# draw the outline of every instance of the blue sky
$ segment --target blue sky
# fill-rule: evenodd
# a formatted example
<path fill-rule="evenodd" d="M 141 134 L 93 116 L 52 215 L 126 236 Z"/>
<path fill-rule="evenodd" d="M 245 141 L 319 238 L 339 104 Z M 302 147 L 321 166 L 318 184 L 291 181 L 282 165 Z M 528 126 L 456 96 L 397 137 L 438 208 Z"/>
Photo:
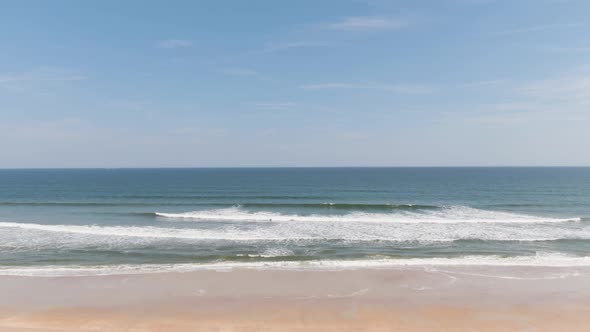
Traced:
<path fill-rule="evenodd" d="M 199 167 L 222 166 L 311 166 L 590 165 L 590 1 L 571 0 L 259 1 L 0 1 L 0 167 Z"/>

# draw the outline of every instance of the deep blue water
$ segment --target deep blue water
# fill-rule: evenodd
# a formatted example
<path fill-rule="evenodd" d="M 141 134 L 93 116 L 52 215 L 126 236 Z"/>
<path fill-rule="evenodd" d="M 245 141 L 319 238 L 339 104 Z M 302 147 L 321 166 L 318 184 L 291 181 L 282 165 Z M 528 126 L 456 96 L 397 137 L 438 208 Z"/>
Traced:
<path fill-rule="evenodd" d="M 23 268 L 48 270 L 67 267 L 75 269 L 87 266 L 152 266 L 176 264 L 249 264 L 299 262 L 304 266 L 321 262 L 339 264 L 377 262 L 401 264 L 418 259 L 440 263 L 441 259 L 472 264 L 524 261 L 528 264 L 590 264 L 590 168 L 258 168 L 254 169 L 106 169 L 0 170 L 0 270 L 7 272 Z"/>

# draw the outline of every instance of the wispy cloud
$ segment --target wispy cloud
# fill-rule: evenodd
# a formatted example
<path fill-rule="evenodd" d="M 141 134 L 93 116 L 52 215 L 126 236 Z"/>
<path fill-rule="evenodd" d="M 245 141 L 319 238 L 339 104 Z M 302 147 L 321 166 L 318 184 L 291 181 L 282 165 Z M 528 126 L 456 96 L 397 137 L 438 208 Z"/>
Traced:
<path fill-rule="evenodd" d="M 86 76 L 66 69 L 54 67 L 41 67 L 32 70 L 16 73 L 4 74 L 0 74 L 0 83 L 36 82 L 45 82 L 74 81 L 78 81 L 87 79 Z"/>
<path fill-rule="evenodd" d="M 488 80 L 476 81 L 462 84 L 463 87 L 470 88 L 491 87 L 495 87 L 500 86 L 504 84 L 507 84 L 507 80 L 501 79 L 494 79 L 492 80 Z"/>
<path fill-rule="evenodd" d="M 226 68 L 222 70 L 223 73 L 227 75 L 238 76 L 257 76 L 260 74 L 256 71 L 251 69 L 243 68 Z"/>
<path fill-rule="evenodd" d="M 50 88 L 81 81 L 89 79 L 87 76 L 74 71 L 63 68 L 53 67 L 40 67 L 25 71 L 0 74 L 0 90 L 15 93 L 28 93 L 31 98 L 34 96 L 39 97 L 51 96 L 52 92 L 46 88 Z"/>
<path fill-rule="evenodd" d="M 573 46 L 569 47 L 553 47 L 549 48 L 549 51 L 560 53 L 583 53 L 590 52 L 590 46 Z"/>
<path fill-rule="evenodd" d="M 144 102 L 146 101 L 130 100 L 116 100 L 114 101 L 108 102 L 105 106 L 108 108 L 113 109 L 129 111 L 140 111 L 145 110 L 147 106 L 150 103 Z"/>
<path fill-rule="evenodd" d="M 301 48 L 322 47 L 327 47 L 333 45 L 331 43 L 323 42 L 299 41 L 293 41 L 291 42 L 273 43 L 266 46 L 263 51 L 266 52 L 276 52 L 285 50 Z"/>
<path fill-rule="evenodd" d="M 194 44 L 194 42 L 190 40 L 182 39 L 168 39 L 166 40 L 162 40 L 157 43 L 157 47 L 166 49 L 185 48 L 192 47 Z"/>
<path fill-rule="evenodd" d="M 582 23 L 561 23 L 559 24 L 554 24 L 540 25 L 525 27 L 516 28 L 499 31 L 494 34 L 499 35 L 508 35 L 524 33 L 535 32 L 539 32 L 543 31 L 564 29 L 579 28 L 585 25 Z"/>
<path fill-rule="evenodd" d="M 306 90 L 327 90 L 342 89 L 373 90 L 379 90 L 403 94 L 422 94 L 431 93 L 435 90 L 432 86 L 413 84 L 368 84 L 346 83 L 321 83 L 317 84 L 307 84 L 300 87 Z"/>
<path fill-rule="evenodd" d="M 254 103 L 254 106 L 259 109 L 264 110 L 284 111 L 289 110 L 295 107 L 297 103 L 291 102 L 274 101 L 271 101 L 267 102 L 260 102 Z"/>
<path fill-rule="evenodd" d="M 225 61 L 243 60 L 244 58 L 265 55 L 293 50 L 309 48 L 324 47 L 332 46 L 338 44 L 334 43 L 315 41 L 286 41 L 284 42 L 278 42 L 268 43 L 259 47 L 259 48 L 224 57 Z M 232 73 L 230 68 L 230 71 L 225 73 L 231 75 L 239 75 L 239 71 Z"/>
<path fill-rule="evenodd" d="M 562 103 L 566 102 L 569 104 L 576 103 L 579 105 L 590 106 L 590 76 L 576 74 L 578 75 L 570 75 L 554 79 L 534 81 L 525 84 L 516 91 L 539 102 L 546 103 Z"/>
<path fill-rule="evenodd" d="M 406 28 L 410 23 L 406 20 L 396 18 L 377 16 L 364 16 L 362 17 L 348 17 L 336 22 L 325 24 L 325 28 L 333 30 L 352 31 L 368 31 L 391 30 Z"/>
<path fill-rule="evenodd" d="M 490 124 L 528 124 L 532 122 L 544 120 L 548 123 L 559 121 L 590 121 L 590 114 L 588 110 L 590 106 L 590 79 L 589 70 L 579 67 L 573 71 L 553 78 L 538 80 L 532 80 L 527 82 L 506 84 L 506 97 L 499 101 L 470 106 L 468 111 L 451 112 L 447 114 L 454 119 L 458 117 L 466 121 L 472 121 Z"/>
<path fill-rule="evenodd" d="M 460 5 L 484 5 L 491 4 L 497 1 L 498 0 L 454 0 L 450 2 Z"/>

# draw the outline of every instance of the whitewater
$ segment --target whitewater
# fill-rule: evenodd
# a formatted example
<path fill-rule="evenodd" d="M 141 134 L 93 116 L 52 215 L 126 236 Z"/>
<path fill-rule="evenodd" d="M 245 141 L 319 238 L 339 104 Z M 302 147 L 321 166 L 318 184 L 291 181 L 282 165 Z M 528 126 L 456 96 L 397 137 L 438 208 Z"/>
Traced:
<path fill-rule="evenodd" d="M 203 269 L 315 269 L 400 268 L 407 266 L 465 266 L 590 267 L 590 171 L 574 169 L 280 169 L 188 170 L 112 170 L 0 171 L 0 275 L 58 276 L 63 275 L 97 275 L 164 272 L 182 272 Z"/>

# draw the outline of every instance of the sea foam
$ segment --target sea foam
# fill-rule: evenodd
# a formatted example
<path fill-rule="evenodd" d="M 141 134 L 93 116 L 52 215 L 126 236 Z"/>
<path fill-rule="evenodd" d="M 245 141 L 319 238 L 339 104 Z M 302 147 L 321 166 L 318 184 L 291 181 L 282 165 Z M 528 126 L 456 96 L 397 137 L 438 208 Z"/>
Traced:
<path fill-rule="evenodd" d="M 239 207 L 233 207 L 220 209 L 174 213 L 155 212 L 156 216 L 172 219 L 204 221 L 235 221 L 258 222 L 320 222 L 324 221 L 333 222 L 360 222 L 383 223 L 423 223 L 427 222 L 440 223 L 547 223 L 580 221 L 580 218 L 563 218 L 543 217 L 505 212 L 484 210 L 462 206 L 450 206 L 437 209 L 425 209 L 413 211 L 399 211 L 392 213 L 351 212 L 344 214 L 313 214 L 309 215 L 283 214 L 275 212 L 265 211 L 252 212 Z"/>
<path fill-rule="evenodd" d="M 51 225 L 32 223 L 0 222 L 0 247 L 25 248 L 35 247 L 42 248 L 62 247 L 66 246 L 79 247 L 98 245 L 105 245 L 121 247 L 132 244 L 159 241 L 191 241 L 214 240 L 241 241 L 351 241 L 355 242 L 378 241 L 407 242 L 445 242 L 461 240 L 508 241 L 547 241 L 567 239 L 590 239 L 590 226 L 585 223 L 479 223 L 472 222 L 454 223 L 423 222 L 403 223 L 387 222 L 381 223 L 325 221 L 321 222 L 284 222 L 260 224 L 252 226 L 231 223 L 221 224 L 211 227 L 206 224 L 197 223 L 182 226 L 191 226 L 179 228 L 174 224 L 161 224 L 169 227 L 143 226 L 56 225 Z"/>
<path fill-rule="evenodd" d="M 364 269 L 391 269 L 409 267 L 436 267 L 475 266 L 552 267 L 556 268 L 579 267 L 590 267 L 590 256 L 571 256 L 555 253 L 543 253 L 531 256 L 505 257 L 495 255 L 479 256 L 467 256 L 452 258 L 424 258 L 388 259 L 336 260 L 290 261 L 268 262 L 228 262 L 195 264 L 197 263 L 169 264 L 132 264 L 81 266 L 67 265 L 54 265 L 27 267 L 7 266 L 0 268 L 0 275 L 13 276 L 39 276 L 43 277 L 133 274 L 172 272 L 188 272 L 208 270 L 221 271 L 229 271 L 239 269 L 277 270 L 326 270 L 330 271 Z"/>

